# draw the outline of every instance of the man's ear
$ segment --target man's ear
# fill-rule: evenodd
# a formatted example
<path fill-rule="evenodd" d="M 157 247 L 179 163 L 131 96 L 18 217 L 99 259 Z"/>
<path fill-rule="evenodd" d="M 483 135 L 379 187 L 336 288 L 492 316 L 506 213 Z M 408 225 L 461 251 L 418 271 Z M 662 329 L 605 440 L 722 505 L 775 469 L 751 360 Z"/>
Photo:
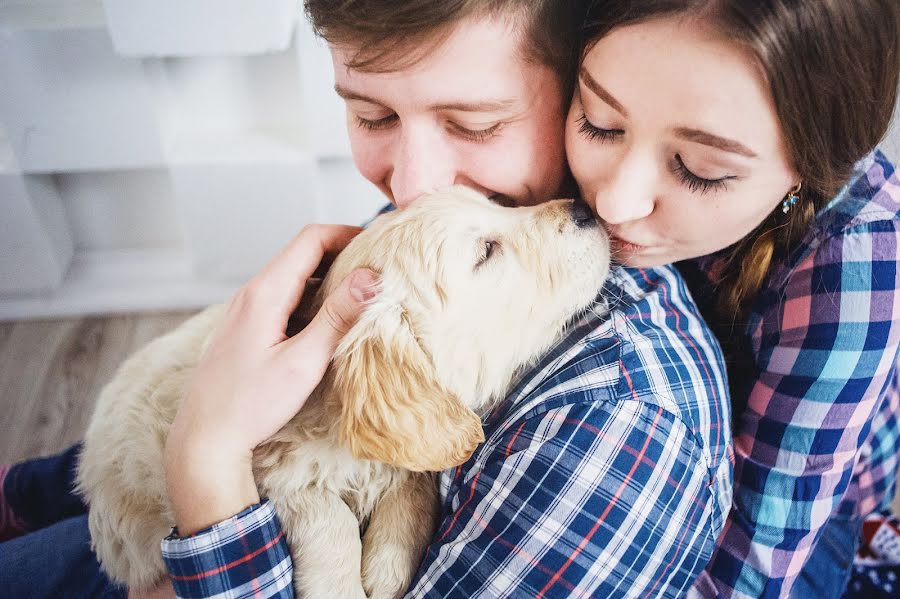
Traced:
<path fill-rule="evenodd" d="M 379 461 L 414 471 L 440 471 L 464 463 L 484 439 L 481 422 L 477 415 L 437 383 L 431 359 L 423 350 L 403 318 L 391 318 L 393 326 L 380 326 L 376 319 L 362 317 L 351 330 L 334 359 L 334 392 L 338 394 L 342 407 L 341 435 L 355 457 Z"/>

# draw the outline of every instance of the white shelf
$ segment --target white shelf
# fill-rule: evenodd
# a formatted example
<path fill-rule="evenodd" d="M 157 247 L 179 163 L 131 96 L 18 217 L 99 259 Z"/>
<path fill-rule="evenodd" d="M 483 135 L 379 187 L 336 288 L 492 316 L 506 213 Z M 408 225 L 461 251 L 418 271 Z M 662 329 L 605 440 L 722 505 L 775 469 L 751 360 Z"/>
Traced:
<path fill-rule="evenodd" d="M 296 129 L 271 130 L 252 129 L 248 130 L 197 130 L 181 132 L 173 137 L 166 150 L 167 162 L 171 169 L 186 165 L 198 165 L 211 164 L 245 166 L 269 164 L 282 164 L 313 161 L 313 156 L 306 148 L 302 133 Z"/>
<path fill-rule="evenodd" d="M 0 94 L 0 118 L 20 167 L 24 172 L 34 174 L 155 167 L 163 166 L 161 123 L 156 104 L 157 92 L 144 73 L 143 65 L 137 59 L 124 59 L 114 54 L 108 34 L 103 26 L 92 26 L 90 17 L 80 21 L 74 18 L 55 23 L 56 27 L 42 26 L 33 19 L 16 19 L 0 28 L 0 81 L 9 82 Z"/>
<path fill-rule="evenodd" d="M 228 300 L 240 285 L 239 282 L 226 283 L 199 281 L 193 273 L 190 256 L 182 249 L 152 249 L 148 250 L 123 250 L 96 252 L 77 252 L 60 287 L 53 292 L 37 296 L 0 296 L 0 320 L 14 320 L 175 309 L 193 309 Z"/>
<path fill-rule="evenodd" d="M 291 0 L 103 0 L 110 32 L 116 50 L 120 55 L 134 57 L 178 57 L 264 54 L 286 50 L 289 45 L 298 13 L 299 2 Z"/>
<path fill-rule="evenodd" d="M 60 30 L 105 28 L 106 20 L 101 0 L 0 0 L 0 30 L 8 32 L 26 30 Z"/>
<path fill-rule="evenodd" d="M 201 276 L 223 280 L 243 279 L 257 272 L 305 225 L 317 221 L 316 161 L 303 147 L 298 135 L 293 139 L 254 130 L 251 131 L 192 132 L 179 138 L 170 152 L 169 160 L 176 205 L 179 212 L 187 247 L 192 253 L 194 271 Z"/>
<path fill-rule="evenodd" d="M 0 81 L 8 82 L 0 94 L 0 183 L 5 184 L 0 223 L 0 320 L 200 307 L 227 298 L 309 222 L 362 223 L 385 202 L 378 191 L 358 174 L 350 156 L 342 102 L 334 93 L 329 51 L 305 23 L 296 35 L 299 2 L 289 0 L 0 0 Z"/>

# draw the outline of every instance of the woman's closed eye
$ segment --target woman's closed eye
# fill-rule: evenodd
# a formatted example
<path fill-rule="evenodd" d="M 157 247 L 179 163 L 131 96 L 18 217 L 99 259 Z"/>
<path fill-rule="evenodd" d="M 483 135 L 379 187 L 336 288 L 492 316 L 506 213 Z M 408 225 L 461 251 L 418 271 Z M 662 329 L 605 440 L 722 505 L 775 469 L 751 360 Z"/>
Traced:
<path fill-rule="evenodd" d="M 583 113 L 577 122 L 579 123 L 579 131 L 588 139 L 592 141 L 614 141 L 624 136 L 624 130 L 618 129 L 606 129 L 595 126 L 588 120 L 586 114 Z"/>
<path fill-rule="evenodd" d="M 688 168 L 680 154 L 674 154 L 671 170 L 678 176 L 680 181 L 692 192 L 703 194 L 720 191 L 728 188 L 726 182 L 737 178 L 736 176 L 728 175 L 714 179 L 698 176 Z M 578 118 L 580 132 L 591 141 L 614 142 L 625 135 L 625 131 L 621 129 L 606 129 L 598 127 L 592 124 L 584 113 Z"/>
<path fill-rule="evenodd" d="M 675 154 L 672 168 L 673 172 L 677 175 L 682 183 L 692 192 L 698 192 L 703 195 L 710 191 L 715 192 L 727 189 L 727 181 L 738 178 L 736 176 L 728 175 L 714 179 L 710 179 L 699 176 L 695 174 L 688 168 L 680 154 Z"/>

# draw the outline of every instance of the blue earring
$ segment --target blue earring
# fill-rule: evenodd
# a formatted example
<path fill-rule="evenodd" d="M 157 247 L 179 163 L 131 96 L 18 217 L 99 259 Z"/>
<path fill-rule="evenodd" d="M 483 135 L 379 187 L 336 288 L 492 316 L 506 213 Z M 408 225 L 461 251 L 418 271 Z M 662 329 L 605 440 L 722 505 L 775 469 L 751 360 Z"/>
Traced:
<path fill-rule="evenodd" d="M 787 196 L 782 203 L 782 212 L 786 214 L 796 204 L 799 199 L 799 195 L 802 187 L 802 182 L 799 182 L 796 187 L 789 192 Z"/>

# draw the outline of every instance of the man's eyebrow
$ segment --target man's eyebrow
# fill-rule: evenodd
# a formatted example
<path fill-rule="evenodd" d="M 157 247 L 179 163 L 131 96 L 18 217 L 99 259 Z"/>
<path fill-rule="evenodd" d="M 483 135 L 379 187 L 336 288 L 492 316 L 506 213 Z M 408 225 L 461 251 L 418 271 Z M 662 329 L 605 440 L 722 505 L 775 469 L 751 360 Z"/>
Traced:
<path fill-rule="evenodd" d="M 380 105 L 385 105 L 380 100 L 352 91 L 344 87 L 339 84 L 335 84 L 334 88 L 336 93 L 343 99 L 348 101 L 357 100 Z"/>
<path fill-rule="evenodd" d="M 429 106 L 429 110 L 434 111 L 484 112 L 499 112 L 507 110 L 515 106 L 517 100 L 511 99 L 491 99 L 487 100 L 450 102 L 433 104 Z"/>
<path fill-rule="evenodd" d="M 741 155 L 751 158 L 756 158 L 757 154 L 742 144 L 734 140 L 722 137 L 700 130 L 682 127 L 675 129 L 675 134 L 679 137 L 686 140 L 710 146 L 724 151 Z"/>
<path fill-rule="evenodd" d="M 443 102 L 429 105 L 428 110 L 433 111 L 486 112 L 499 112 L 508 110 L 517 104 L 515 99 L 488 99 L 488 100 Z M 337 94 L 346 101 L 361 101 L 382 106 L 386 105 L 383 101 L 358 93 L 336 84 L 334 88 Z"/>
<path fill-rule="evenodd" d="M 628 114 L 624 107 L 590 75 L 586 68 L 582 67 L 579 73 L 579 79 L 596 95 L 617 111 L 627 118 Z"/>

